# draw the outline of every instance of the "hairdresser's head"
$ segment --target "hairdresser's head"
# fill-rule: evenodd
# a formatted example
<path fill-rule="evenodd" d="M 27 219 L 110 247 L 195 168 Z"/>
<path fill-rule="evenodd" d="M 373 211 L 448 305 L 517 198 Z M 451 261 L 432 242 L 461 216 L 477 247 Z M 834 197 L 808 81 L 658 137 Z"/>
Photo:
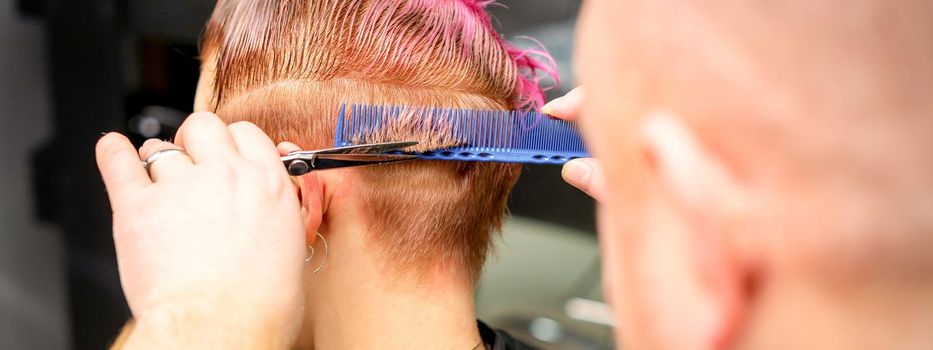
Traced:
<path fill-rule="evenodd" d="M 600 213 L 601 238 L 608 291 L 621 325 L 619 337 L 634 348 L 682 349 L 731 347 L 794 349 L 855 348 L 929 348 L 933 342 L 933 142 L 933 100 L 929 96 L 933 83 L 933 3 L 916 1 L 636 1 L 594 0 L 586 2 L 580 19 L 577 70 L 588 91 L 583 125 L 595 154 L 605 162 L 610 193 Z"/>
<path fill-rule="evenodd" d="M 336 118 L 342 103 L 392 104 L 492 109 L 521 108 L 539 104 L 543 97 L 535 72 L 542 67 L 528 52 L 512 48 L 493 29 L 483 1 L 465 0 L 450 1 L 240 0 L 220 0 L 206 30 L 202 52 L 204 62 L 196 109 L 213 110 L 228 122 L 246 120 L 255 123 L 278 141 L 291 141 L 306 149 L 333 147 Z M 457 276 L 471 283 L 477 276 L 490 247 L 491 233 L 498 229 L 504 213 L 507 196 L 520 171 L 516 166 L 490 163 L 418 162 L 388 166 L 317 173 L 325 191 L 323 233 L 333 235 L 336 227 L 361 226 L 364 240 L 381 253 L 379 266 L 390 272 L 440 273 Z M 421 141 L 423 148 L 450 146 L 432 144 L 430 135 L 411 133 L 391 137 Z M 328 240 L 352 239 L 329 236 Z M 304 202 L 321 200 L 305 197 Z"/>

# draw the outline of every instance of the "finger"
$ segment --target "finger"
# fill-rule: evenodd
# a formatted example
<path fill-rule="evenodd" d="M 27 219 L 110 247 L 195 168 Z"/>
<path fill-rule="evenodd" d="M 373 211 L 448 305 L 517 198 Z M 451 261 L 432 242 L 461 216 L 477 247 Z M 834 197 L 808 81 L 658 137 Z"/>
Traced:
<path fill-rule="evenodd" d="M 138 153 L 140 160 L 145 160 L 146 157 L 147 159 L 148 154 L 151 154 L 151 152 L 146 152 L 144 157 L 144 151 L 145 151 L 151 148 L 152 146 L 161 142 L 161 140 L 153 138 L 150 138 L 145 141 L 142 146 L 138 149 Z"/>
<path fill-rule="evenodd" d="M 151 138 L 147 139 L 139 149 L 138 153 L 139 153 L 140 160 L 144 161 L 154 153 L 158 151 L 153 149 L 156 145 L 160 145 L 165 142 L 156 138 Z M 176 150 L 181 148 L 172 144 Z M 163 147 L 159 150 L 164 149 Z"/>
<path fill-rule="evenodd" d="M 280 155 L 284 156 L 291 152 L 301 150 L 299 146 L 293 143 L 289 142 L 282 142 L 277 145 L 277 149 Z M 292 183 L 298 191 L 299 198 L 302 198 L 302 192 L 300 183 L 297 177 L 290 176 Z M 309 242 L 310 245 L 314 242 Z"/>
<path fill-rule="evenodd" d="M 578 116 L 579 111 L 582 106 L 585 94 L 584 91 L 584 87 L 580 86 L 570 91 L 564 96 L 551 101 L 541 108 L 542 112 L 560 119 L 569 120 L 576 120 Z"/>
<path fill-rule="evenodd" d="M 592 158 L 581 158 L 572 160 L 566 163 L 562 170 L 562 176 L 566 182 L 586 193 L 597 201 L 601 201 L 605 194 L 605 181 L 602 166 L 598 161 Z"/>
<path fill-rule="evenodd" d="M 126 137 L 118 133 L 108 133 L 97 142 L 96 149 L 96 155 L 97 163 L 106 187 L 111 202 L 114 207 L 119 206 L 127 194 L 152 184 L 151 180 L 141 164 L 136 150 Z"/>
<path fill-rule="evenodd" d="M 199 112 L 189 116 L 179 128 L 175 137 L 174 143 L 187 152 L 195 163 L 224 159 L 234 156 L 238 153 L 235 143 L 225 123 L 213 113 L 207 112 Z"/>
<path fill-rule="evenodd" d="M 265 164 L 281 168 L 283 167 L 281 159 L 275 145 L 271 140 L 260 128 L 253 124 L 248 122 L 237 122 L 232 124 L 228 127 L 240 154 L 245 158 Z"/>
<path fill-rule="evenodd" d="M 172 143 L 158 140 L 150 139 L 140 148 L 140 156 L 142 160 L 151 162 L 146 167 L 153 182 L 157 182 L 161 179 L 176 176 L 183 176 L 194 164 L 188 155 L 183 153 L 175 154 L 167 154 L 162 157 L 155 159 L 149 159 L 154 155 L 159 152 L 167 150 L 179 149 L 178 146 Z"/>
<path fill-rule="evenodd" d="M 286 155 L 291 152 L 301 150 L 301 148 L 297 145 L 293 143 L 289 142 L 282 142 L 277 145 L 277 149 L 280 155 L 282 156 Z"/>

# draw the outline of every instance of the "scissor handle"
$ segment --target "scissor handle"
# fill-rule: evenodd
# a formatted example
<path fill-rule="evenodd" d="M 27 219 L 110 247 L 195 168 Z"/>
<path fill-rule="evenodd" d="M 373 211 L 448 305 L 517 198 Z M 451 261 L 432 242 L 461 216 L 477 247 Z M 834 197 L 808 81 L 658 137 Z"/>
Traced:
<path fill-rule="evenodd" d="M 310 164 L 304 160 L 300 159 L 293 159 L 295 160 L 286 161 L 285 165 L 288 173 L 291 176 L 295 176 L 295 177 L 304 175 L 310 172 L 312 168 Z"/>
<path fill-rule="evenodd" d="M 356 166 L 385 164 L 416 159 L 415 155 L 383 154 L 387 152 L 394 151 L 407 147 L 418 145 L 417 141 L 403 141 L 401 142 L 391 142 L 345 146 L 328 149 L 308 151 L 294 151 L 280 158 L 291 176 L 301 176 L 313 170 L 322 170 Z"/>
<path fill-rule="evenodd" d="M 302 155 L 292 154 L 283 161 L 290 176 L 300 176 L 314 170 L 323 170 L 349 167 L 364 166 L 386 164 L 418 159 L 417 155 L 389 154 L 327 154 L 307 153 Z"/>

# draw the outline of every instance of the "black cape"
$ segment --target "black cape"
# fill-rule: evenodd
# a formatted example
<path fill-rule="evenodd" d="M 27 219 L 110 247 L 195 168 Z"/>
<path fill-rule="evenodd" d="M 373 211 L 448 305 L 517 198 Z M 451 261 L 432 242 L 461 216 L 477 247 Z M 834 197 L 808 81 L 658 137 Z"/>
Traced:
<path fill-rule="evenodd" d="M 480 335 L 486 350 L 538 350 L 540 349 L 521 342 L 513 338 L 503 331 L 491 328 L 481 321 L 477 321 Z"/>

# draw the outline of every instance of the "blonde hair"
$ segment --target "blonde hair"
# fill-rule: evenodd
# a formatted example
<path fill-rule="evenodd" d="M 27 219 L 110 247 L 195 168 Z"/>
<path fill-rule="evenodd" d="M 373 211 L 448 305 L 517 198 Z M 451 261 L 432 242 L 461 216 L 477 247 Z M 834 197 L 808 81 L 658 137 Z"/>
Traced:
<path fill-rule="evenodd" d="M 220 0 L 209 22 L 203 42 L 202 55 L 216 63 L 211 105 L 227 121 L 248 120 L 258 125 L 277 141 L 293 141 L 306 148 L 329 147 L 333 142 L 336 115 L 341 104 L 348 102 L 499 109 L 536 107 L 544 99 L 538 73 L 552 74 L 552 67 L 539 61 L 544 51 L 514 49 L 495 32 L 485 8 L 491 1 L 445 0 L 294 0 L 272 1 L 248 0 Z M 491 244 L 491 234 L 501 226 L 508 194 L 519 174 L 519 166 L 503 164 L 446 162 L 419 162 L 348 171 L 357 183 L 354 194 L 368 222 L 369 232 L 391 262 L 399 265 L 465 269 L 467 277 L 477 277 Z M 417 141 L 430 142 L 430 135 L 420 135 Z"/>

